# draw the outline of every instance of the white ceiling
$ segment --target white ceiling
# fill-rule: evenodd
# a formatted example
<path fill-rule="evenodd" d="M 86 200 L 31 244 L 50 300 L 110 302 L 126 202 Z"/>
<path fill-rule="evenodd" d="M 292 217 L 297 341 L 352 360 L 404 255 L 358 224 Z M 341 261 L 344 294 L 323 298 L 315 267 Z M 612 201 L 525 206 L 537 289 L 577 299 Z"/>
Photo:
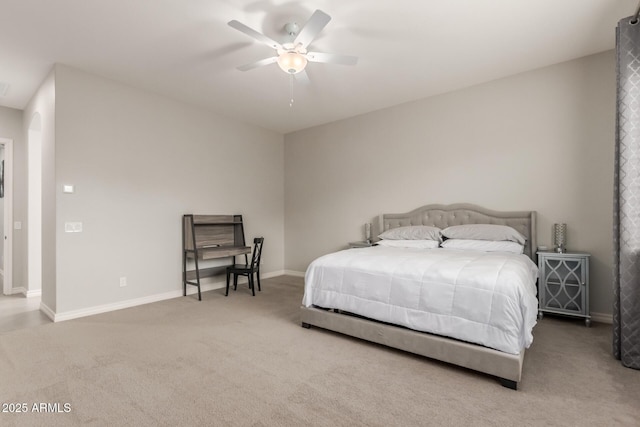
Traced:
<path fill-rule="evenodd" d="M 331 0 L 299 1 L 271 0 L 0 0 L 0 81 L 11 84 L 0 105 L 23 109 L 54 63 L 61 63 L 210 109 L 218 114 L 284 133 L 325 123 L 614 48 L 616 21 L 635 12 L 637 0 Z M 283 25 L 294 20 L 302 25 L 317 8 L 327 13 L 333 18 L 310 47 L 315 51 L 359 56 L 359 64 L 353 67 L 332 64 L 310 63 L 306 69 L 312 84 L 294 83 L 294 107 L 289 107 L 290 78 L 274 64 L 242 73 L 234 68 L 272 55 L 274 51 L 227 25 L 228 20 L 237 20 L 278 41 L 284 41 Z"/>

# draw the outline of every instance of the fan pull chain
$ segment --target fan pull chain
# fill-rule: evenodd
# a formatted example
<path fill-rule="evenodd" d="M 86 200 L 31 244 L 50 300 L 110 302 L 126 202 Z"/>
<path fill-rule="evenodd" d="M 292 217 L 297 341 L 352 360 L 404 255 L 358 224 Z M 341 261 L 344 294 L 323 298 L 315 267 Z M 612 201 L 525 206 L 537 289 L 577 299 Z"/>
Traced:
<path fill-rule="evenodd" d="M 293 84 L 294 78 L 293 74 L 290 74 L 290 102 L 289 106 L 292 107 L 293 107 L 294 100 L 293 89 Z"/>

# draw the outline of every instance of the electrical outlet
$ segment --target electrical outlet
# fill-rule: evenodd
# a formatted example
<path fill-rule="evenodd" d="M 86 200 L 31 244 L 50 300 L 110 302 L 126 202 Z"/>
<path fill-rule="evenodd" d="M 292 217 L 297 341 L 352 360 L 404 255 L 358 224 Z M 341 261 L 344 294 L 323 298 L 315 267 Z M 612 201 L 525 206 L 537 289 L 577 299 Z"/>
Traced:
<path fill-rule="evenodd" d="M 120 285 L 120 287 L 126 287 L 127 285 L 127 278 L 125 277 L 120 277 L 119 281 Z"/>

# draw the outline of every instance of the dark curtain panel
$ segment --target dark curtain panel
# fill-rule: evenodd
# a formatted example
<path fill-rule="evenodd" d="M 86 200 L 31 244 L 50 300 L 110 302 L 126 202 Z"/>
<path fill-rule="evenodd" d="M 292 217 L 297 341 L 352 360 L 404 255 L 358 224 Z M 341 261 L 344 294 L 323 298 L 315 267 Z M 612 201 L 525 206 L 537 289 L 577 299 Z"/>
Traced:
<path fill-rule="evenodd" d="M 631 368 L 640 369 L 640 21 L 632 25 L 630 17 L 619 21 L 616 34 L 617 66 L 617 120 L 615 154 L 614 192 L 614 295 L 613 320 L 614 324 L 613 343 L 614 356 L 621 361 L 623 365 Z"/>

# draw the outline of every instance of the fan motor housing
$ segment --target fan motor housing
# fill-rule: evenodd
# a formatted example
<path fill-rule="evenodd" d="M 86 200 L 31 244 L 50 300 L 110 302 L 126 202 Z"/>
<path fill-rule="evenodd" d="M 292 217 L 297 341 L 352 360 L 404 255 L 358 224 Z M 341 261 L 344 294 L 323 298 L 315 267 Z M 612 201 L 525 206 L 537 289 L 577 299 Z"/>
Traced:
<path fill-rule="evenodd" d="M 285 24 L 284 28 L 287 33 L 291 36 L 296 36 L 299 32 L 300 28 L 298 24 L 296 22 L 293 22 Z"/>

